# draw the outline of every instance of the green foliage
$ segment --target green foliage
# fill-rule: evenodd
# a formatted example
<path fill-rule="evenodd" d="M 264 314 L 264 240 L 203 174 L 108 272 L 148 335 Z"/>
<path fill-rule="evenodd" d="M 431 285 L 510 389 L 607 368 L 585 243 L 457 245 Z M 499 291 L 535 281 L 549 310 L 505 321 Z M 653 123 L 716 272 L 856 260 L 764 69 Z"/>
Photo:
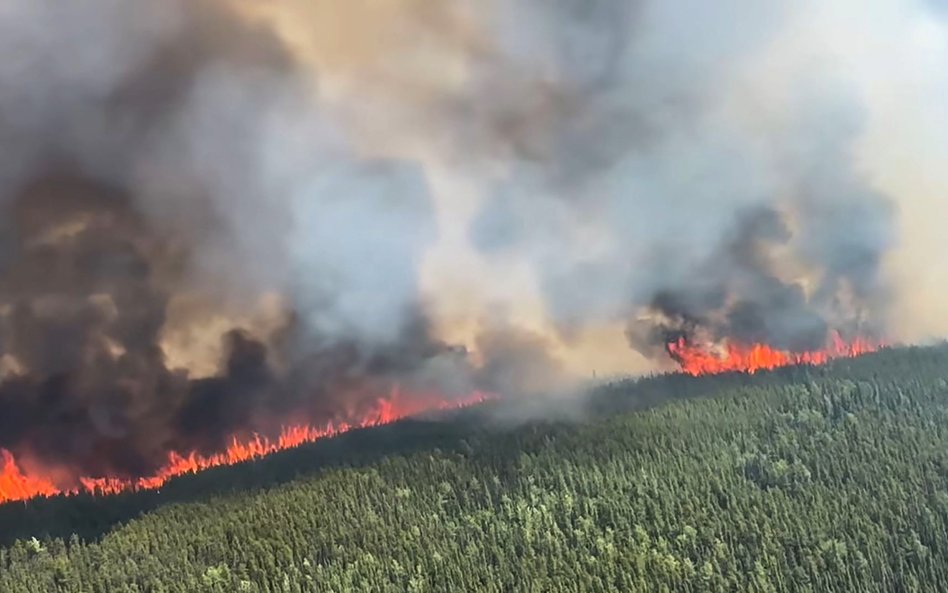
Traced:
<path fill-rule="evenodd" d="M 511 431 L 483 430 L 464 435 L 464 447 L 396 454 L 360 467 L 335 468 L 263 491 L 239 492 L 203 501 L 163 506 L 111 531 L 98 540 L 23 538 L 0 550 L 0 590 L 5 593 L 222 592 L 542 592 L 684 591 L 811 592 L 935 591 L 948 580 L 948 348 L 892 350 L 823 368 L 793 369 L 755 377 L 663 378 L 614 384 L 595 393 L 594 417 L 581 424 L 534 424 Z M 669 404 L 635 412 L 621 410 L 657 402 L 663 393 Z"/>

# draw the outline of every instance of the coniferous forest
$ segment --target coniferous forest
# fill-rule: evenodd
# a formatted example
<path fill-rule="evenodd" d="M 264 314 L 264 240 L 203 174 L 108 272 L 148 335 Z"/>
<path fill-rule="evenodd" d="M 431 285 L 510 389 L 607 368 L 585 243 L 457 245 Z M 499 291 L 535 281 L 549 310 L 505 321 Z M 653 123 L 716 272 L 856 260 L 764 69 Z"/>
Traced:
<path fill-rule="evenodd" d="M 0 589 L 3 593 L 370 592 L 801 592 L 944 591 L 948 585 L 948 346 L 890 350 L 821 367 L 788 368 L 771 373 L 694 378 L 675 375 L 618 382 L 598 388 L 587 397 L 584 412 L 569 420 L 504 423 L 502 404 L 467 411 L 440 422 L 408 422 L 305 447 L 272 458 L 181 479 L 161 491 L 98 499 L 86 497 L 34 501 L 0 507 Z"/>

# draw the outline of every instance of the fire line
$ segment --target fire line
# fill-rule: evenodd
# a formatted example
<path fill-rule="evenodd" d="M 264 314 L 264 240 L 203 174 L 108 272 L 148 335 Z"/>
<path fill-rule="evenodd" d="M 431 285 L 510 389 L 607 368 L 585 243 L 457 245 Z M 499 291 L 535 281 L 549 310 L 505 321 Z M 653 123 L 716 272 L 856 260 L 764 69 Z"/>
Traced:
<path fill-rule="evenodd" d="M 173 478 L 221 466 L 230 465 L 261 458 L 270 454 L 341 434 L 356 429 L 386 425 L 407 418 L 432 412 L 466 408 L 490 400 L 492 396 L 477 392 L 464 399 L 455 401 L 433 401 L 429 398 L 405 398 L 395 390 L 387 400 L 380 398 L 372 411 L 356 421 L 329 422 L 320 428 L 312 425 L 292 425 L 284 427 L 279 436 L 271 439 L 257 434 L 247 440 L 232 436 L 230 445 L 221 453 L 205 455 L 193 451 L 185 456 L 173 451 L 168 454 L 168 461 L 155 475 L 136 478 L 114 477 L 81 477 L 74 479 L 75 485 L 64 487 L 56 484 L 52 477 L 44 474 L 24 471 L 10 451 L 0 448 L 0 504 L 37 498 L 85 493 L 95 495 L 110 495 L 127 492 L 157 489 Z"/>
<path fill-rule="evenodd" d="M 681 338 L 667 345 L 668 353 L 680 364 L 682 372 L 696 376 L 734 372 L 755 373 L 761 371 L 802 364 L 821 365 L 838 358 L 852 358 L 877 351 L 885 344 L 867 339 L 859 338 L 849 341 L 843 339 L 839 334 L 834 332 L 825 349 L 806 352 L 791 352 L 777 349 L 765 344 L 743 344 L 728 342 L 719 353 L 706 346 L 689 344 L 687 340 Z"/>

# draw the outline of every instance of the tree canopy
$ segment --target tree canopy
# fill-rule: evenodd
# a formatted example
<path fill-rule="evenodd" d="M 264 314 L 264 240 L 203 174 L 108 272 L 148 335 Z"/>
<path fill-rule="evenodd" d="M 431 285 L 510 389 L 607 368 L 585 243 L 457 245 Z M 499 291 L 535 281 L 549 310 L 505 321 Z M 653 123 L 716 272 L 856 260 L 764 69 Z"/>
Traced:
<path fill-rule="evenodd" d="M 9 525 L 19 535 L 0 549 L 0 591 L 6 593 L 361 592 L 613 592 L 617 591 L 812 592 L 932 591 L 948 581 L 948 347 L 895 349 L 822 367 L 801 367 L 753 376 L 732 375 L 698 378 L 671 376 L 610 384 L 590 395 L 588 415 L 573 422 L 535 422 L 499 429 L 484 415 L 446 421 L 425 440 L 415 426 L 413 446 L 367 457 L 353 445 L 352 456 L 294 477 L 225 491 L 208 490 L 204 480 L 184 481 L 185 486 L 205 493 L 153 508 L 147 495 L 97 501 L 91 507 L 79 500 L 36 501 L 37 515 L 25 508 L 2 508 L 0 533 Z M 229 469 L 234 472 L 282 475 L 319 450 L 305 448 L 272 460 Z M 139 516 L 99 531 L 82 528 L 111 505 L 142 506 Z M 56 517 L 73 535 L 41 530 L 43 513 Z M 36 535 L 27 536 L 29 526 L 11 516 L 35 518 Z"/>

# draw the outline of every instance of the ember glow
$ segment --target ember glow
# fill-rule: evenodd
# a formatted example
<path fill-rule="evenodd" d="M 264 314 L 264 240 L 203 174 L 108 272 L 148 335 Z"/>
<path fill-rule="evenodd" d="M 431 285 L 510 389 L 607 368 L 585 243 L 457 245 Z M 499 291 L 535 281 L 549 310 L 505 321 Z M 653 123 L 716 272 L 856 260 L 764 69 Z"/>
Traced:
<path fill-rule="evenodd" d="M 170 451 L 167 464 L 152 476 L 135 478 L 115 477 L 82 477 L 66 479 L 72 485 L 65 485 L 51 475 L 60 473 L 27 471 L 18 463 L 11 452 L 0 448 L 0 504 L 40 497 L 86 493 L 96 495 L 109 495 L 127 492 L 157 489 L 175 477 L 221 466 L 230 465 L 261 458 L 270 454 L 345 433 L 351 430 L 391 424 L 403 419 L 440 411 L 466 408 L 490 400 L 491 396 L 478 392 L 459 400 L 448 401 L 436 396 L 407 396 L 395 389 L 387 398 L 379 398 L 371 411 L 358 419 L 330 421 L 321 426 L 301 424 L 285 426 L 278 437 L 272 439 L 258 434 L 245 438 L 234 436 L 226 450 L 216 454 L 204 455 L 193 451 L 185 455 Z"/>
<path fill-rule="evenodd" d="M 820 365 L 837 358 L 852 358 L 876 351 L 882 347 L 882 343 L 860 338 L 849 341 L 844 340 L 839 334 L 834 332 L 825 349 L 807 352 L 790 352 L 776 349 L 765 344 L 744 345 L 730 342 L 724 345 L 718 352 L 707 347 L 691 345 L 683 338 L 667 345 L 669 354 L 679 363 L 683 372 L 695 376 L 733 372 L 755 373 L 760 371 L 795 365 Z"/>

